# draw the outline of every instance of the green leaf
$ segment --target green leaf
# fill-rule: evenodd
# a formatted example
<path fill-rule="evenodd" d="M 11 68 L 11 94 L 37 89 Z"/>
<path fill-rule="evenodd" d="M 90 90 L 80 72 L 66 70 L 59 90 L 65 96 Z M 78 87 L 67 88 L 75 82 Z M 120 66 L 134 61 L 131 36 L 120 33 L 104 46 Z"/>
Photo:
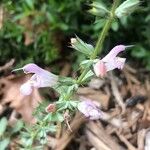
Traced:
<path fill-rule="evenodd" d="M 140 2 L 139 0 L 128 0 L 124 1 L 116 10 L 115 13 L 118 18 L 120 18 L 124 16 L 128 15 L 135 11 L 139 6 Z"/>
<path fill-rule="evenodd" d="M 58 121 L 63 122 L 64 120 L 64 118 L 62 114 L 61 113 L 57 113 L 57 117 Z"/>
<path fill-rule="evenodd" d="M 61 77 L 60 75 L 59 80 L 60 81 L 58 81 L 61 85 L 65 83 L 65 85 L 71 85 L 75 83 L 75 80 L 69 77 Z"/>
<path fill-rule="evenodd" d="M 82 80 L 82 82 L 84 82 L 91 79 L 91 78 L 94 74 L 92 70 L 89 70 Z"/>
<path fill-rule="evenodd" d="M 5 140 L 0 141 L 0 150 L 6 150 L 7 147 L 10 141 L 10 139 L 8 138 L 3 139 Z"/>
<path fill-rule="evenodd" d="M 68 87 L 67 92 L 67 94 L 72 93 L 70 92 L 74 92 L 73 91 L 78 89 L 78 84 L 74 84 L 74 85 Z"/>
<path fill-rule="evenodd" d="M 4 116 L 0 121 L 0 135 L 1 137 L 4 133 L 6 129 L 8 122 L 6 118 Z"/>
<path fill-rule="evenodd" d="M 90 6 L 93 8 L 89 10 L 90 13 L 99 17 L 106 17 L 104 16 L 108 15 L 109 11 L 106 7 L 102 2 L 93 2 Z"/>
<path fill-rule="evenodd" d="M 70 102 L 69 100 L 69 107 L 72 111 L 73 110 L 76 108 L 77 108 L 77 106 L 79 102 L 80 101 L 75 101 L 71 100 Z"/>
<path fill-rule="evenodd" d="M 73 100 L 69 100 L 67 101 L 63 101 L 59 102 L 61 101 L 56 102 L 58 110 L 57 108 L 57 112 L 62 112 L 64 110 L 68 109 L 73 110 L 77 107 L 78 101 Z"/>
<path fill-rule="evenodd" d="M 26 3 L 31 10 L 34 9 L 34 0 L 25 0 Z"/>
<path fill-rule="evenodd" d="M 95 48 L 91 45 L 84 42 L 78 37 L 74 38 L 72 38 L 71 41 L 72 48 L 74 48 L 76 50 L 81 51 L 79 52 L 83 53 L 88 56 L 91 56 L 92 52 L 93 54 L 94 49 Z"/>
<path fill-rule="evenodd" d="M 55 122 L 60 121 L 61 123 L 64 119 L 63 120 L 63 115 L 61 113 L 57 112 L 53 113 L 51 113 L 45 116 L 44 120 L 50 122 Z"/>
<path fill-rule="evenodd" d="M 23 128 L 23 124 L 24 125 L 22 120 L 18 120 L 14 127 L 12 131 L 12 133 L 15 133 L 19 131 Z"/>
<path fill-rule="evenodd" d="M 115 22 L 112 22 L 112 26 L 110 27 L 114 30 L 112 31 L 118 31 L 119 27 L 119 25 L 117 21 L 113 21 Z"/>
<path fill-rule="evenodd" d="M 81 67 L 85 69 L 86 68 L 90 68 L 93 64 L 94 63 L 93 60 L 85 60 L 81 62 L 80 65 Z"/>
<path fill-rule="evenodd" d="M 46 129 L 47 132 L 56 132 L 57 128 L 56 125 L 50 125 L 52 126 L 48 126 Z"/>
<path fill-rule="evenodd" d="M 147 52 L 146 49 L 141 46 L 138 46 L 134 48 L 133 49 L 131 54 L 135 57 L 138 58 L 142 58 L 147 56 Z"/>

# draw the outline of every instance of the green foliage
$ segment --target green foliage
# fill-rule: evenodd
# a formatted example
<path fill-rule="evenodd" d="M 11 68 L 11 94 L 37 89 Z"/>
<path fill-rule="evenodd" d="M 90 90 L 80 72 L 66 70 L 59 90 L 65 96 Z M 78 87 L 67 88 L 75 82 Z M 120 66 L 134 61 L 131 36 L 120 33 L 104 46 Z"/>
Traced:
<path fill-rule="evenodd" d="M 5 10 L 4 15 L 3 26 L 0 32 L 0 55 L 2 58 L 0 62 L 1 64 L 7 61 L 11 58 L 15 58 L 17 62 L 21 65 L 30 62 L 34 61 L 38 63 L 48 64 L 59 57 L 59 53 L 62 49 L 62 42 L 67 38 L 65 37 L 73 33 L 78 32 L 79 27 L 81 28 L 83 23 L 84 24 L 88 17 L 82 12 L 82 7 L 84 0 L 72 1 L 71 3 L 69 0 L 57 1 L 53 0 L 45 1 L 39 0 L 41 1 L 29 0 L 20 0 L 16 2 L 11 0 L 3 1 L 3 9 Z M 85 17 L 85 21 L 82 19 L 82 24 L 80 24 L 80 19 Z"/>
<path fill-rule="evenodd" d="M 7 147 L 10 141 L 10 139 L 8 138 L 6 138 L 1 141 L 0 142 L 0 149 L 2 150 L 6 150 Z"/>
<path fill-rule="evenodd" d="M 0 119 L 0 150 L 4 150 L 7 149 L 8 146 L 11 141 L 11 139 L 15 137 L 16 136 L 16 132 L 17 133 L 22 129 L 24 124 L 23 123 L 21 120 L 19 120 L 13 125 L 12 126 L 8 125 L 8 122 L 7 118 L 4 117 Z"/>
<path fill-rule="evenodd" d="M 138 0 L 127 0 L 125 1 L 121 4 L 120 5 L 116 10 L 115 13 L 118 18 L 125 17 L 123 16 L 128 15 L 135 11 L 139 5 L 140 1 Z"/>
<path fill-rule="evenodd" d="M 0 63 L 4 63 L 11 58 L 16 58 L 17 63 L 21 66 L 27 63 L 35 61 L 37 63 L 48 64 L 59 57 L 59 52 L 64 49 L 62 45 L 68 36 L 72 36 L 76 33 L 85 37 L 92 41 L 96 39 L 99 33 L 103 27 L 106 21 L 107 17 L 109 13 L 110 2 L 102 0 L 94 1 L 82 0 L 72 1 L 66 0 L 58 1 L 52 0 L 46 1 L 24 0 L 26 1 L 20 0 L 16 2 L 11 0 L 6 0 L 1 2 L 4 9 L 4 17 L 3 26 L 0 32 L 0 56 L 1 58 Z M 149 51 L 150 47 L 149 37 L 150 33 L 149 29 L 150 7 L 150 1 L 147 0 L 141 1 L 140 12 L 138 15 L 135 13 L 131 16 L 123 16 L 129 14 L 139 7 L 139 0 L 127 0 L 122 2 L 115 12 L 120 21 L 114 20 L 111 26 L 111 30 L 110 35 L 111 39 L 108 38 L 107 45 L 104 50 L 109 49 L 108 45 L 114 45 L 114 43 L 129 44 L 134 44 L 136 40 L 140 45 L 139 50 L 142 46 L 146 51 Z M 94 24 L 94 17 L 87 13 L 84 12 L 89 10 L 93 14 L 97 16 L 97 19 Z M 145 66 L 150 63 L 146 57 L 146 62 L 143 56 L 141 59 Z M 89 25 L 89 23 L 93 23 L 93 25 Z M 27 38 L 29 43 L 27 45 Z M 89 5 L 91 9 L 88 8 Z"/>
<path fill-rule="evenodd" d="M 134 43 L 138 43 L 137 46 L 130 51 L 127 51 L 127 54 L 131 57 L 136 58 L 136 61 L 140 60 L 141 64 L 143 64 L 144 65 L 146 69 L 150 70 L 149 53 L 148 55 L 150 48 L 150 27 L 149 29 L 150 23 L 150 1 L 146 0 L 142 1 L 140 1 L 140 5 L 138 0 L 134 0 L 124 1 L 122 0 L 120 5 L 117 9 L 118 13 L 121 13 L 119 14 L 124 16 L 121 17 L 120 15 L 119 19 L 114 19 L 111 28 L 109 35 L 105 42 L 104 48 L 103 50 L 104 52 L 108 50 L 110 46 L 110 44 L 112 48 L 116 42 L 118 44 L 133 45 L 131 44 L 137 45 Z M 94 33 L 93 38 L 97 37 L 99 31 L 101 31 L 105 23 L 107 18 L 103 17 L 99 18 L 98 17 L 92 28 Z M 102 1 L 107 7 L 109 3 L 108 1 L 107 1 L 100 0 L 100 2 Z M 143 54 L 141 56 L 141 51 L 143 51 L 143 48 L 147 55 L 142 56 Z M 132 12 L 136 10 L 136 12 Z"/>
<path fill-rule="evenodd" d="M 128 42 L 128 45 L 139 40 L 139 45 L 131 53 L 133 56 L 144 60 L 145 64 L 150 64 L 149 60 L 150 54 L 145 47 L 145 46 L 149 47 L 149 34 L 146 32 L 150 30 L 147 25 L 150 18 L 149 14 L 147 15 L 149 8 L 146 8 L 143 13 L 146 13 L 147 17 L 143 18 L 143 14 L 140 16 L 127 16 L 137 8 L 138 0 L 128 0 L 124 2 L 115 10 L 109 8 L 109 2 L 105 2 L 106 6 L 102 4 L 102 0 L 91 3 L 92 9 L 89 11 L 96 16 L 96 21 L 93 26 L 83 25 L 78 22 L 78 16 L 82 17 L 81 9 L 82 1 L 72 1 L 66 0 L 60 1 L 50 0 L 46 2 L 44 1 L 29 0 L 14 2 L 7 0 L 4 4 L 8 16 L 11 17 L 11 21 L 9 18 L 4 21 L 3 27 L 0 33 L 0 41 L 2 45 L 2 49 L 0 54 L 2 57 L 4 51 L 5 57 L 3 57 L 2 62 L 11 57 L 15 57 L 20 64 L 28 61 L 35 60 L 40 63 L 48 64 L 58 57 L 58 49 L 61 49 L 62 45 L 58 37 L 61 36 L 64 38 L 72 33 L 81 29 L 80 34 L 86 32 L 90 35 L 91 39 L 95 39 L 101 30 L 104 32 L 99 36 L 102 41 L 101 45 L 95 48 L 91 45 L 84 42 L 78 37 L 72 39 L 71 43 L 73 48 L 85 56 L 83 61 L 80 62 L 81 69 L 84 70 L 80 77 L 76 79 L 60 77 L 57 86 L 52 88 L 59 94 L 58 100 L 52 103 L 56 108 L 48 113 L 45 109 L 49 102 L 40 103 L 33 114 L 36 119 L 36 124 L 32 125 L 24 124 L 19 120 L 14 128 L 8 128 L 7 119 L 3 117 L 0 121 L 0 136 L 2 140 L 0 144 L 2 149 L 6 149 L 12 137 L 21 130 L 20 138 L 21 136 L 21 149 L 42 149 L 47 142 L 47 135 L 56 133 L 57 123 L 66 123 L 69 129 L 69 118 L 73 116 L 79 102 L 75 95 L 79 86 L 89 81 L 94 74 L 91 68 L 97 59 L 95 59 L 98 51 L 96 50 L 102 46 L 110 28 L 112 29 L 110 33 L 111 40 L 107 39 L 108 45 L 115 43 L 116 39 L 125 39 L 118 42 Z M 138 34 L 134 39 L 132 39 L 135 35 L 130 36 L 130 34 L 125 32 L 132 29 Z M 138 24 L 139 18 L 142 20 L 142 27 Z M 129 36 L 125 37 L 124 32 Z M 12 52 L 10 56 L 10 47 Z M 142 37 L 144 40 L 140 42 Z M 144 32 L 141 28 L 144 27 Z M 89 61 L 86 57 L 90 58 Z M 114 34 L 116 32 L 119 34 Z M 90 57 L 94 55 L 94 57 Z"/>
<path fill-rule="evenodd" d="M 90 5 L 92 9 L 89 10 L 90 13 L 99 17 L 105 17 L 109 14 L 107 13 L 110 13 L 106 6 L 105 5 L 105 4 L 100 1 L 98 2 L 99 1 L 95 1 Z"/>
<path fill-rule="evenodd" d="M 72 38 L 71 41 L 72 48 L 73 48 L 78 51 L 82 53 L 83 53 L 89 57 L 90 57 L 94 50 L 94 47 L 91 45 L 84 42 L 78 37 L 74 38 Z"/>
<path fill-rule="evenodd" d="M 0 131 L 0 137 L 3 135 L 6 129 L 7 125 L 7 120 L 4 116 L 0 121 L 0 128 L 1 126 Z"/>

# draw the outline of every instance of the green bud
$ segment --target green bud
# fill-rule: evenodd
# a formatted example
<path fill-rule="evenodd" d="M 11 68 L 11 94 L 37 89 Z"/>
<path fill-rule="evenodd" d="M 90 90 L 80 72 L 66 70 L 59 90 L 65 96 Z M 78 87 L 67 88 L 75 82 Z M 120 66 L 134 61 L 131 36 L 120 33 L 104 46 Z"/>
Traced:
<path fill-rule="evenodd" d="M 104 16 L 108 15 L 109 12 L 104 4 L 100 2 L 93 2 L 90 6 L 93 8 L 89 10 L 90 13 L 96 16 L 101 17 L 106 17 Z"/>
<path fill-rule="evenodd" d="M 140 2 L 139 0 L 127 0 L 125 1 L 116 9 L 115 14 L 118 18 L 120 18 L 124 16 L 128 15 L 135 11 L 138 7 Z"/>

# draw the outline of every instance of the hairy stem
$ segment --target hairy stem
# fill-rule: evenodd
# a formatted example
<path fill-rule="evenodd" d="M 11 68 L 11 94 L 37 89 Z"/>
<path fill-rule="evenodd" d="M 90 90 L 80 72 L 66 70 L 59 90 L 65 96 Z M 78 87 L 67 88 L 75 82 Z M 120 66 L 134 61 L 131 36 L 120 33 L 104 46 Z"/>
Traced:
<path fill-rule="evenodd" d="M 106 22 L 102 31 L 100 35 L 96 44 L 95 50 L 94 50 L 93 54 L 92 54 L 90 59 L 94 59 L 98 56 L 96 55 L 102 51 L 102 49 L 103 43 L 111 26 L 111 24 L 113 20 L 114 16 L 115 18 L 114 12 L 115 14 L 115 10 L 119 4 L 119 1 L 121 0 L 114 0 L 114 2 L 112 6 L 112 8 L 110 12 L 110 14 L 107 21 Z M 83 117 L 80 122 L 80 123 L 75 124 L 75 129 L 72 125 L 74 122 L 72 122 L 71 126 L 71 128 L 73 132 L 63 134 L 62 136 L 56 145 L 55 149 L 56 148 L 58 150 L 63 150 L 67 145 L 73 137 L 76 130 L 78 130 L 79 127 L 81 123 L 83 123 L 85 120 Z M 82 74 L 78 77 L 77 81 L 78 85 L 82 84 L 82 81 L 86 74 L 88 73 L 89 69 L 87 68 L 83 70 Z M 68 96 L 70 97 L 74 94 L 75 90 L 71 95 Z M 78 121 L 79 119 L 74 120 L 76 121 L 76 120 Z"/>
<path fill-rule="evenodd" d="M 115 11 L 117 7 L 119 4 L 120 0 L 114 0 L 114 2 L 112 6 L 112 10 L 111 8 L 110 14 L 106 22 L 100 35 L 96 44 L 95 50 L 94 50 L 93 54 L 92 54 L 90 59 L 95 59 L 99 52 L 100 53 L 101 53 L 103 45 L 103 43 L 106 37 L 111 26 L 111 24 L 115 16 Z M 82 81 L 82 80 L 89 70 L 90 69 L 85 69 L 82 73 L 78 78 L 77 82 L 79 85 Z"/>
<path fill-rule="evenodd" d="M 103 45 L 103 43 L 106 37 L 111 26 L 111 24 L 113 20 L 115 17 L 115 11 L 117 7 L 119 4 L 120 0 L 114 0 L 114 2 L 112 6 L 112 8 L 110 12 L 110 14 L 106 22 L 105 23 L 104 27 L 100 35 L 96 44 L 95 50 L 92 56 L 91 55 L 91 59 L 95 59 L 98 53 L 101 53 Z"/>

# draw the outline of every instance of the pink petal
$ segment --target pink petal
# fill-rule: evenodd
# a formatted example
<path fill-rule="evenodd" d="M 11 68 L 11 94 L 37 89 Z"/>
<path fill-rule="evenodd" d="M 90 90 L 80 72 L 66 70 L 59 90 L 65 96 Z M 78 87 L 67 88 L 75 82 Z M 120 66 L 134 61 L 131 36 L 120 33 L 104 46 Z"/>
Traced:
<path fill-rule="evenodd" d="M 87 117 L 92 120 L 95 120 L 100 118 L 101 116 L 101 112 L 99 108 L 97 103 L 95 103 L 92 101 L 88 99 L 84 101 L 83 101 L 78 104 L 78 110 L 82 113 Z"/>
<path fill-rule="evenodd" d="M 94 69 L 93 67 L 95 73 L 97 77 L 104 77 L 106 74 L 106 70 L 107 72 L 105 64 L 100 60 L 94 65 Z"/>
<path fill-rule="evenodd" d="M 35 64 L 34 63 L 30 63 L 30 64 L 25 65 L 23 68 L 24 73 L 33 73 L 40 74 L 40 71 L 41 73 L 44 69 L 41 68 Z"/>
<path fill-rule="evenodd" d="M 114 59 L 120 52 L 125 50 L 126 46 L 122 45 L 118 45 L 114 47 L 102 60 L 104 62 L 108 62 Z"/>
<path fill-rule="evenodd" d="M 123 68 L 125 64 L 126 58 L 116 57 L 117 68 L 119 69 L 123 69 Z"/>
<path fill-rule="evenodd" d="M 125 62 L 126 58 L 117 57 L 115 58 L 114 59 L 110 61 L 105 63 L 106 67 L 106 70 L 109 71 L 110 71 L 117 68 L 119 69 L 123 69 Z"/>
<path fill-rule="evenodd" d="M 90 116 L 89 114 L 91 120 L 95 120 L 100 119 L 102 114 L 101 115 L 100 111 L 94 109 L 89 112 Z"/>
<path fill-rule="evenodd" d="M 26 95 L 30 95 L 32 92 L 32 87 L 30 83 L 28 82 L 24 83 L 22 86 L 21 84 L 20 90 L 21 94 Z"/>

